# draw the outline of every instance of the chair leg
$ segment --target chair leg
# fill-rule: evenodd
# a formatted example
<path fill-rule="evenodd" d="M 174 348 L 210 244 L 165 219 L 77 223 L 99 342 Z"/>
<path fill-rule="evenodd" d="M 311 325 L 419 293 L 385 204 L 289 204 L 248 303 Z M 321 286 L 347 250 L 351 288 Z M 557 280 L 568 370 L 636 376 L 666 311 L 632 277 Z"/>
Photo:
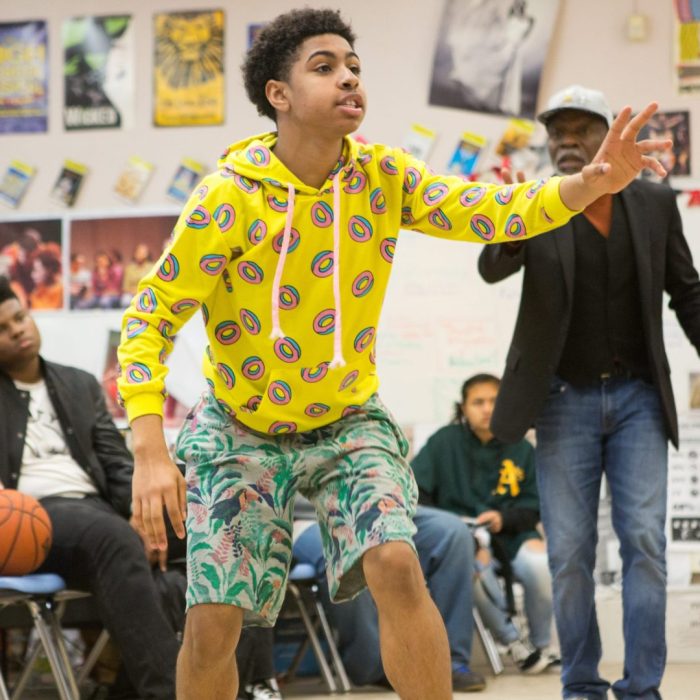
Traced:
<path fill-rule="evenodd" d="M 323 677 L 330 693 L 337 693 L 337 686 L 330 668 L 326 659 L 313 623 L 306 608 L 305 603 L 302 599 L 299 588 L 294 584 L 289 581 L 288 589 L 292 594 L 298 609 L 309 638 Z"/>
<path fill-rule="evenodd" d="M 37 642 L 31 649 L 27 649 L 28 656 L 25 660 L 21 673 L 14 684 L 12 690 L 12 700 L 20 698 L 28 682 L 40 652 L 41 644 Z"/>
<path fill-rule="evenodd" d="M 91 649 L 90 652 L 80 668 L 76 681 L 79 688 L 82 687 L 99 658 L 106 645 L 109 640 L 109 634 L 106 629 L 103 629 Z"/>
<path fill-rule="evenodd" d="M 328 646 L 336 674 L 339 680 L 342 692 L 350 692 L 351 685 L 338 650 L 326 615 L 320 600 L 314 594 L 316 612 Z"/>
<path fill-rule="evenodd" d="M 6 685 L 4 679 L 2 672 L 0 670 L 0 700 L 10 700 L 10 696 Z"/>
<path fill-rule="evenodd" d="M 38 601 L 30 599 L 26 601 L 34 621 L 34 625 L 45 651 L 55 679 L 61 700 L 79 700 L 79 694 L 65 648 L 60 630 L 54 614 L 53 601 L 47 598 L 39 605 Z"/>
<path fill-rule="evenodd" d="M 475 606 L 472 608 L 473 618 L 482 646 L 491 666 L 494 675 L 498 675 L 503 672 L 504 668 L 498 649 L 491 633 L 484 624 L 480 614 Z"/>
<path fill-rule="evenodd" d="M 296 676 L 296 673 L 301 662 L 308 648 L 308 636 L 301 643 L 297 649 L 291 662 L 284 674 L 285 682 L 292 682 Z"/>

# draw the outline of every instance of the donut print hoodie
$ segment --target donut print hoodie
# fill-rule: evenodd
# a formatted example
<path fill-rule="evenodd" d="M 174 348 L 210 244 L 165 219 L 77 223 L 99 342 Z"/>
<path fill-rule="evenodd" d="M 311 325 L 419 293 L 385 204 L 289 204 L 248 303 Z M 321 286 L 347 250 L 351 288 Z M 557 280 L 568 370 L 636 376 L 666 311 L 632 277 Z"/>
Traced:
<path fill-rule="evenodd" d="M 205 177 L 187 203 L 174 230 L 172 241 L 140 286 L 123 319 L 119 358 L 121 370 L 119 390 L 130 420 L 145 414 L 162 414 L 167 369 L 164 364 L 178 329 L 198 310 L 203 316 L 209 343 L 202 362 L 205 378 L 223 410 L 252 430 L 273 434 L 310 430 L 337 420 L 360 407 L 379 387 L 375 361 L 377 329 L 400 227 L 440 237 L 479 242 L 501 242 L 532 236 L 561 225 L 576 213 L 561 203 L 558 178 L 508 186 L 468 182 L 456 176 L 434 175 L 424 164 L 402 150 L 381 145 L 364 145 L 346 137 L 339 162 L 319 190 L 300 181 L 272 153 L 277 134 L 269 133 L 231 145 L 219 161 L 219 170 Z"/>

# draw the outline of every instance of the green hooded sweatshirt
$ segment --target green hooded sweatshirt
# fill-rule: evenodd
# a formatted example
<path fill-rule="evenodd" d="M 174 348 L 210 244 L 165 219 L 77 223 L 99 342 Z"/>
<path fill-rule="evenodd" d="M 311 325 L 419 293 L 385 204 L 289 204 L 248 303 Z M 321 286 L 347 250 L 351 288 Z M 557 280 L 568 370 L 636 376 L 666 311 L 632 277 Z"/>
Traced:
<path fill-rule="evenodd" d="M 536 486 L 534 452 L 532 445 L 524 439 L 514 444 L 505 444 L 494 438 L 485 444 L 464 424 L 452 424 L 442 428 L 432 435 L 414 459 L 412 465 L 421 494 L 421 501 L 463 516 L 475 517 L 486 511 L 497 510 L 503 515 L 503 527 L 498 536 L 511 560 L 525 540 L 540 537 L 533 526 L 534 514 L 539 512 L 539 500 Z"/>

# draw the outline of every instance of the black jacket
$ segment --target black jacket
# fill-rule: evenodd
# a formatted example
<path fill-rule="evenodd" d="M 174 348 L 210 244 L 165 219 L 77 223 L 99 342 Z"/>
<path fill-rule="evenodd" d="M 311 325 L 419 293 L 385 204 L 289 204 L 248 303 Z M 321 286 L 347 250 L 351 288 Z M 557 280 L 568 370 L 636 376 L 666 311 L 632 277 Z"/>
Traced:
<path fill-rule="evenodd" d="M 42 360 L 42 369 L 51 401 L 54 407 L 71 455 L 93 480 L 101 496 L 118 512 L 128 518 L 130 513 L 133 459 L 107 410 L 100 385 L 92 375 L 82 370 Z M 0 480 L 6 488 L 16 488 L 18 482 L 28 418 L 29 394 L 16 388 L 12 380 L 0 371 L 0 414 L 2 418 L 0 432 Z"/>
<path fill-rule="evenodd" d="M 484 247 L 479 259 L 479 272 L 487 282 L 494 283 L 506 278 L 525 266 L 520 307 L 490 428 L 498 438 L 506 442 L 518 441 L 534 423 L 547 397 L 552 378 L 559 364 L 571 316 L 575 273 L 573 226 L 569 223 L 551 232 L 527 241 L 515 252 L 504 244 Z M 670 295 L 670 304 L 691 343 L 700 351 L 700 281 L 682 230 L 681 220 L 673 191 L 662 185 L 636 180 L 620 193 L 627 214 L 633 246 L 638 280 L 644 332 L 643 341 L 647 350 L 653 382 L 659 393 L 663 409 L 667 434 L 674 445 L 678 446 L 678 425 L 670 378 L 670 369 L 663 342 L 662 309 L 664 290 Z"/>

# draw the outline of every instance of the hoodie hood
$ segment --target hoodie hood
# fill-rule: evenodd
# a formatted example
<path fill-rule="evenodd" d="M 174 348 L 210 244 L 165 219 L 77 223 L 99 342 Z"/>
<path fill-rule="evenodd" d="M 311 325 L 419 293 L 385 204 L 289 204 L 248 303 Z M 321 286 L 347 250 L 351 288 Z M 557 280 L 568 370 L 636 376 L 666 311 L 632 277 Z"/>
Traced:
<path fill-rule="evenodd" d="M 304 183 L 298 178 L 274 155 L 273 148 L 277 141 L 277 132 L 269 132 L 247 138 L 230 145 L 219 158 L 217 165 L 220 170 L 254 181 L 266 183 L 270 186 L 286 190 L 290 184 L 296 193 L 314 195 L 331 192 L 334 176 L 341 171 L 350 172 L 357 161 L 359 153 L 359 144 L 348 136 L 344 138 L 340 159 L 319 190 Z"/>

